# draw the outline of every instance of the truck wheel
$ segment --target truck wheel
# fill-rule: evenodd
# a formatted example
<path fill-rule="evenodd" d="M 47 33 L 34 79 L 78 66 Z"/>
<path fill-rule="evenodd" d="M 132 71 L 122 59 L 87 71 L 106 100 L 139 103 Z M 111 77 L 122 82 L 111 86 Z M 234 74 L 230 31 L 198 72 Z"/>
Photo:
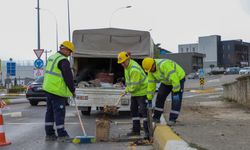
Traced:
<path fill-rule="evenodd" d="M 30 105 L 33 106 L 37 106 L 38 104 L 38 102 L 36 101 L 30 101 Z"/>
<path fill-rule="evenodd" d="M 81 110 L 82 115 L 88 115 L 89 116 L 91 111 L 91 107 L 87 107 L 87 110 Z"/>

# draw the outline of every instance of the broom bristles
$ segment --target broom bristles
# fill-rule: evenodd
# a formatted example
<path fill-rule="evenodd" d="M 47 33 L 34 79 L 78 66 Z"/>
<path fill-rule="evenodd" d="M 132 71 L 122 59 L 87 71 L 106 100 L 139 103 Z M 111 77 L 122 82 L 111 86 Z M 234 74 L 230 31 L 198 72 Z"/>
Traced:
<path fill-rule="evenodd" d="M 77 136 L 71 141 L 75 144 L 86 143 L 95 143 L 96 142 L 96 138 L 93 136 Z"/>

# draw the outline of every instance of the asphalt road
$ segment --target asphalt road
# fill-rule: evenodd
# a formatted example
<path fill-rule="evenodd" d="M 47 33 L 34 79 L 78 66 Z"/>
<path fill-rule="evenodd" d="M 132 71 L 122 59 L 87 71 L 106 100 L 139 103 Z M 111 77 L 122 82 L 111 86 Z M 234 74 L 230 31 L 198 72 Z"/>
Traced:
<path fill-rule="evenodd" d="M 83 149 L 100 149 L 104 150 L 117 149 L 121 150 L 124 149 L 134 149 L 133 147 L 129 146 L 129 142 L 101 142 L 90 144 L 85 144 L 77 145 L 70 143 L 47 142 L 44 140 L 45 136 L 44 127 L 44 117 L 46 108 L 45 103 L 42 103 L 37 106 L 30 106 L 29 102 L 23 103 L 18 103 L 18 99 L 16 103 L 8 105 L 3 111 L 5 123 L 5 130 L 6 138 L 13 143 L 9 146 L 1 147 L 1 149 L 5 150 L 30 150 L 65 149 L 70 149 L 74 150 Z M 130 131 L 131 125 L 130 117 L 129 113 L 123 113 L 118 116 L 110 116 L 111 123 L 110 136 L 112 139 L 116 139 L 120 136 L 125 134 Z M 73 137 L 82 134 L 79 122 L 77 118 L 75 108 L 67 106 L 66 122 L 66 128 L 69 134 Z M 185 85 L 186 89 L 184 96 L 184 100 L 189 100 L 191 101 L 196 98 L 200 98 L 199 99 L 211 97 L 215 98 L 220 95 L 221 91 L 219 91 L 219 94 L 195 93 L 189 91 L 192 89 L 199 89 L 199 80 L 187 80 Z M 206 83 L 205 88 L 221 88 L 221 84 L 228 82 L 233 81 L 237 75 L 231 76 L 232 75 L 226 76 L 220 75 L 218 76 L 208 76 L 206 79 Z M 97 118 L 101 118 L 103 114 L 97 111 L 91 111 L 91 116 L 83 116 L 85 128 L 86 128 L 88 135 L 95 135 L 95 122 Z M 138 150 L 142 149 L 145 150 L 149 149 L 153 149 L 152 146 L 137 146 L 136 149 Z M 25 98 L 19 100 L 25 102 Z M 189 135 L 184 135 L 187 137 Z"/>
<path fill-rule="evenodd" d="M 38 105 L 40 106 L 32 106 L 28 103 L 23 103 L 19 104 L 8 105 L 3 111 L 6 138 L 13 143 L 12 144 L 1 148 L 1 150 L 30 150 L 65 149 L 70 149 L 74 150 L 83 149 L 91 149 L 95 150 L 100 149 L 104 150 L 117 149 L 133 149 L 129 146 L 129 142 L 99 142 L 91 144 L 85 144 L 77 145 L 70 143 L 48 142 L 45 141 L 44 120 L 45 111 L 46 107 L 44 102 Z M 112 120 L 110 134 L 111 139 L 116 139 L 120 136 L 125 135 L 131 129 L 130 118 L 129 113 L 122 113 L 121 115 L 117 116 L 110 117 L 110 120 Z M 66 128 L 68 132 L 72 137 L 82 135 L 82 133 L 78 119 L 74 107 L 68 106 L 66 116 Z M 84 124 L 88 135 L 95 135 L 95 124 L 96 118 L 100 118 L 104 115 L 97 111 L 92 111 L 91 116 L 83 116 Z M 152 146 L 137 146 L 136 149 L 152 149 Z"/>

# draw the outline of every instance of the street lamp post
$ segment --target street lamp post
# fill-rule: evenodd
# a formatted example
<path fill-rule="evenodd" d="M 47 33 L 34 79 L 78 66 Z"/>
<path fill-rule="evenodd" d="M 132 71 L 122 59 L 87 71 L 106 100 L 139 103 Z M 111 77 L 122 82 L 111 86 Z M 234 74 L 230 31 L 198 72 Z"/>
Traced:
<path fill-rule="evenodd" d="M 118 8 L 116 10 L 115 9 L 111 15 L 109 22 L 109 26 L 111 29 L 111 23 L 113 15 L 118 11 L 122 9 L 131 8 L 133 6 L 127 6 Z"/>
<path fill-rule="evenodd" d="M 53 16 L 55 21 L 56 27 L 56 49 L 58 52 L 58 24 L 56 16 L 53 12 L 47 9 L 41 8 L 39 9 L 45 11 L 46 11 Z"/>
<path fill-rule="evenodd" d="M 69 0 L 67 0 L 67 4 L 68 16 L 68 31 L 69 41 L 71 41 L 71 36 L 70 33 L 71 35 L 70 26 L 70 13 L 69 4 Z"/>
<path fill-rule="evenodd" d="M 44 51 L 45 55 L 45 59 L 46 63 L 45 66 L 47 65 L 47 54 L 52 52 L 52 50 L 46 50 Z"/>

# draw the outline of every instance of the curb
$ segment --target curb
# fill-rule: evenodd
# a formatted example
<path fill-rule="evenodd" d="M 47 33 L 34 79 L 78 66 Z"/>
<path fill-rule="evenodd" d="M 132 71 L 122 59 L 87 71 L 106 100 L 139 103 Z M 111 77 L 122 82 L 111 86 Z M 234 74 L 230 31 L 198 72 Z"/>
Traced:
<path fill-rule="evenodd" d="M 162 124 L 157 124 L 155 130 L 154 129 L 154 134 L 153 138 L 154 140 L 153 145 L 154 149 L 159 150 L 196 150 L 198 149 L 192 148 L 183 140 L 176 134 L 173 131 L 170 127 L 166 125 L 166 121 L 163 115 L 160 119 L 161 123 Z"/>
<path fill-rule="evenodd" d="M 157 125 L 157 126 L 154 132 L 154 141 L 153 145 L 154 149 L 161 150 L 198 150 L 194 148 L 191 148 L 188 144 L 172 131 L 172 130 L 169 126 L 165 125 Z"/>
<path fill-rule="evenodd" d="M 213 93 L 217 91 L 223 91 L 223 88 L 209 88 L 209 89 L 195 90 L 191 90 L 188 92 L 199 93 Z"/>

